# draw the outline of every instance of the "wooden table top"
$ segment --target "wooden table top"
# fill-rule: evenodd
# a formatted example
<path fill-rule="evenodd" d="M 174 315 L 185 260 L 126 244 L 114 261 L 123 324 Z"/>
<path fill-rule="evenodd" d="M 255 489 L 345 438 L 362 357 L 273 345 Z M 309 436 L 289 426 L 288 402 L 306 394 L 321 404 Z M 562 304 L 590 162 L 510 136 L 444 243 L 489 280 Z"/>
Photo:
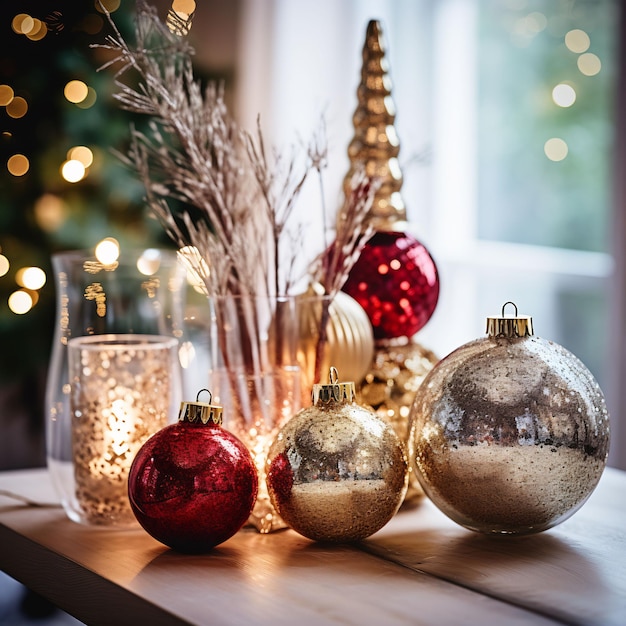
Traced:
<path fill-rule="evenodd" d="M 551 530 L 527 537 L 487 537 L 466 530 L 451 522 L 426 498 L 412 510 L 401 510 L 382 530 L 359 544 L 330 546 L 311 542 L 289 529 L 265 536 L 246 528 L 205 556 L 181 555 L 168 549 L 139 528 L 135 530 L 106 530 L 79 525 L 69 520 L 58 506 L 34 507 L 0 494 L 0 568 L 87 624 L 306 624 L 557 624 L 626 625 L 626 473 L 608 468 L 590 499 L 573 517 Z M 0 472 L 0 490 L 43 503 L 54 503 L 55 497 L 46 469 Z"/>

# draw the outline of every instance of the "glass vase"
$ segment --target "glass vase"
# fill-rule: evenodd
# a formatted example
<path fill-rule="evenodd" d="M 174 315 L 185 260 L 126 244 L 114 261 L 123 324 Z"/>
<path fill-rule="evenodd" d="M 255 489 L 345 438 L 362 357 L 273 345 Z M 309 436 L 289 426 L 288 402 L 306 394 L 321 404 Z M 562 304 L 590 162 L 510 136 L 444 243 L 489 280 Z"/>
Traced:
<path fill-rule="evenodd" d="M 87 251 L 73 251 L 55 254 L 52 259 L 57 295 L 56 322 L 48 374 L 46 393 L 46 433 L 47 463 L 52 480 L 68 516 L 75 521 L 85 521 L 76 511 L 81 509 L 75 496 L 77 491 L 72 450 L 72 418 L 70 408 L 70 396 L 71 388 L 68 363 L 68 343 L 74 338 L 93 335 L 124 334 L 156 335 L 177 338 L 177 357 L 188 366 L 184 376 L 185 392 L 192 387 L 194 396 L 199 388 L 206 386 L 206 368 L 203 372 L 196 366 L 200 347 L 189 341 L 186 320 L 186 302 L 189 290 L 185 269 L 174 251 L 158 250 L 122 250 L 117 260 L 108 264 L 99 261 Z"/>
<path fill-rule="evenodd" d="M 224 407 L 224 427 L 244 442 L 253 457 L 259 478 L 259 490 L 256 503 L 248 523 L 263 534 L 287 527 L 270 502 L 265 479 L 267 454 L 270 446 L 280 429 L 302 406 L 301 370 L 297 357 L 298 323 L 298 308 L 296 297 L 266 297 L 227 295 L 209 298 L 211 310 L 211 345 L 212 365 L 209 378 L 214 402 Z"/>
<path fill-rule="evenodd" d="M 66 500 L 66 508 L 71 518 L 82 523 L 103 526 L 118 526 L 136 525 L 136 520 L 128 499 L 128 479 L 131 465 L 136 454 L 150 436 L 167 426 L 175 415 L 180 401 L 180 365 L 178 357 L 178 342 L 176 338 L 156 335 L 138 335 L 125 333 L 76 337 L 68 341 L 68 353 L 70 384 L 70 410 L 73 474 L 75 489 L 72 497 Z"/>

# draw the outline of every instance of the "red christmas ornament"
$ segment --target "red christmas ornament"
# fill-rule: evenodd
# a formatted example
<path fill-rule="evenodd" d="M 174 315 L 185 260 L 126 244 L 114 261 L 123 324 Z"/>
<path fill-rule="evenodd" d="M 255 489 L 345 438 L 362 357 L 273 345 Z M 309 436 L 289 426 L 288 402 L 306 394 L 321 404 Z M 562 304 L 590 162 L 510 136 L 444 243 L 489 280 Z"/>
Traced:
<path fill-rule="evenodd" d="M 178 423 L 167 426 L 149 438 L 137 454 L 131 466 L 128 483 L 129 497 L 132 510 L 142 527 L 157 540 L 180 552 L 193 553 L 206 552 L 234 535 L 246 522 L 255 503 L 258 487 L 258 476 L 250 453 L 241 441 L 222 427 L 222 407 L 196 402 L 182 402 Z"/>
<path fill-rule="evenodd" d="M 407 232 L 383 231 L 374 234 L 363 250 L 342 289 L 355 299 L 366 311 L 372 324 L 375 340 L 414 336 L 428 321 L 436 308 L 439 295 L 439 278 L 437 268 L 426 247 Z"/>

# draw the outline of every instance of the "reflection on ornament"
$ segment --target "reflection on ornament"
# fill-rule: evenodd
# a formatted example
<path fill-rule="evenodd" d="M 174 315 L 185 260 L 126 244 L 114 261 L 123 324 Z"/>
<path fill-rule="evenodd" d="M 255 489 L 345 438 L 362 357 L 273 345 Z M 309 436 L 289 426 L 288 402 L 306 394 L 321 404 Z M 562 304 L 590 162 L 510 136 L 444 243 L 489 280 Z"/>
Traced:
<path fill-rule="evenodd" d="M 324 296 L 322 286 L 312 285 L 305 293 L 298 297 L 298 319 L 299 323 L 298 344 L 298 361 L 303 371 L 304 377 L 303 393 L 310 395 L 313 384 L 320 382 L 315 379 L 315 370 L 327 372 L 333 363 L 352 380 L 361 380 L 370 368 L 374 352 L 374 341 L 372 329 L 368 316 L 360 305 L 346 293 L 339 292 L 329 301 L 330 296 Z M 329 304 L 329 319 L 325 331 L 325 336 L 320 363 L 315 364 L 320 334 L 322 311 L 325 301 Z"/>
<path fill-rule="evenodd" d="M 269 451 L 267 484 L 272 502 L 284 521 L 300 534 L 313 540 L 333 542 L 347 542 L 363 539 L 383 527 L 397 511 L 404 497 L 408 481 L 407 461 L 403 445 L 391 427 L 376 417 L 374 413 L 354 403 L 354 383 L 338 383 L 336 370 L 331 368 L 330 384 L 313 386 L 313 407 L 301 410 L 281 430 Z"/>
<path fill-rule="evenodd" d="M 242 442 L 222 427 L 222 407 L 200 402 L 182 402 L 178 423 L 167 426 L 151 437 L 138 452 L 131 467 L 128 482 L 128 492 L 133 513 L 143 528 L 157 540 L 178 551 L 189 553 L 202 553 L 225 541 L 237 532 L 247 520 L 254 506 L 258 487 L 258 479 L 255 466 L 250 454 Z"/>
<path fill-rule="evenodd" d="M 559 345 L 533 335 L 531 317 L 517 315 L 505 316 L 503 307 L 502 316 L 488 318 L 488 336 L 461 346 L 437 364 L 423 382 L 413 404 L 415 461 L 419 479 L 426 493 L 443 512 L 456 522 L 472 530 L 488 533 L 524 534 L 542 531 L 562 522 L 580 508 L 598 483 L 606 463 L 609 444 L 609 418 L 602 392 L 589 370 L 573 355 Z"/>
<path fill-rule="evenodd" d="M 375 340 L 399 337 L 411 337 L 427 324 L 436 307 L 439 295 L 439 280 L 437 268 L 427 249 L 411 235 L 405 232 L 376 232 L 368 242 L 354 266 L 342 290 L 354 298 L 366 311 L 372 324 Z"/>

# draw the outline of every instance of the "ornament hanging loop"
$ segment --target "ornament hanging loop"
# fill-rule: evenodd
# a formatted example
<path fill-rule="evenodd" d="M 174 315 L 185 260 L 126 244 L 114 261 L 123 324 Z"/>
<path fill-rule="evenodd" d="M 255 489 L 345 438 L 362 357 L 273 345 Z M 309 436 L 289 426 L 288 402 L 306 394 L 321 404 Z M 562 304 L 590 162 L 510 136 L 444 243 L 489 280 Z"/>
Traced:
<path fill-rule="evenodd" d="M 505 309 L 508 305 L 512 305 L 514 309 L 514 317 L 518 317 L 518 308 L 516 304 L 512 301 L 506 301 L 502 306 L 502 316 L 504 319 L 505 315 Z"/>
<path fill-rule="evenodd" d="M 202 392 L 206 392 L 209 394 L 209 398 L 207 404 L 211 405 L 212 399 L 212 394 L 210 390 L 206 388 L 204 388 L 199 390 L 196 396 L 196 402 L 200 402 L 200 395 Z"/>

